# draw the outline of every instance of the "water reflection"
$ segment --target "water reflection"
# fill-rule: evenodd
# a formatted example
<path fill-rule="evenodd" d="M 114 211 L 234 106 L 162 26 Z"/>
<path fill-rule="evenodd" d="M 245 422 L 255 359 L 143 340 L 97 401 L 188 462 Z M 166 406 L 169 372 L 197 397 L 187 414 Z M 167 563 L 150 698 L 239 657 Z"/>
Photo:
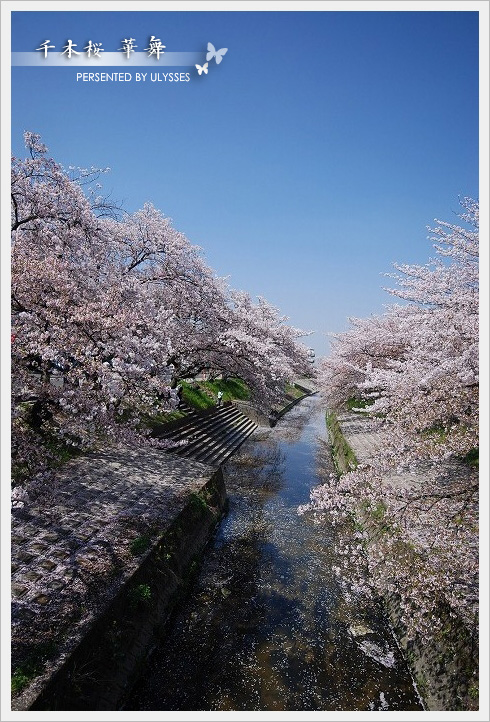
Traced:
<path fill-rule="evenodd" d="M 225 467 L 230 501 L 229 511 L 206 558 L 191 595 L 175 617 L 166 638 L 153 657 L 144 678 L 124 708 L 134 710 L 408 710 L 422 709 L 412 683 L 379 607 L 362 608 L 346 598 L 330 568 L 338 562 L 333 552 L 334 529 L 314 524 L 308 516 L 297 516 L 297 506 L 308 501 L 310 488 L 332 471 L 330 453 L 325 441 L 324 413 L 317 399 L 309 398 L 294 408 L 274 429 L 253 436 Z"/>

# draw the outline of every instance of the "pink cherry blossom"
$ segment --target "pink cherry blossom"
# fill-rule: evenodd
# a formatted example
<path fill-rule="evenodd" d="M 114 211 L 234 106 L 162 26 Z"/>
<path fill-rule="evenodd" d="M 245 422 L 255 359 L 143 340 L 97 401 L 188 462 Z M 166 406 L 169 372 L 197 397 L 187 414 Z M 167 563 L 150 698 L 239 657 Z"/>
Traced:
<path fill-rule="evenodd" d="M 461 226 L 442 222 L 431 232 L 437 258 L 422 266 L 396 264 L 394 274 L 388 274 L 397 284 L 387 291 L 403 302 L 388 306 L 382 315 L 352 320 L 349 331 L 334 335 L 332 355 L 323 363 L 318 376 L 330 409 L 342 409 L 348 397 L 358 399 L 360 409 L 367 401 L 370 414 L 383 433 L 384 446 L 369 466 L 363 465 L 338 479 L 332 476 L 326 484 L 313 490 L 309 508 L 319 515 L 337 512 L 339 521 L 360 514 L 366 527 L 362 554 L 354 540 L 349 545 L 349 554 L 359 562 L 359 570 L 368 565 L 372 586 L 386 595 L 396 595 L 400 600 L 409 636 L 429 636 L 439 629 L 441 608 L 449 608 L 474 632 L 478 610 L 478 472 L 466 461 L 478 446 L 478 202 L 465 198 L 462 202 Z M 397 472 L 413 471 L 413 483 L 396 484 Z M 361 575 L 353 583 L 365 588 Z"/>
<path fill-rule="evenodd" d="M 141 414 L 154 414 L 170 409 L 177 399 L 168 391 L 178 380 L 207 369 L 210 373 L 239 376 L 249 385 L 256 403 L 269 408 L 283 389 L 285 382 L 309 370 L 307 348 L 298 341 L 304 333 L 285 324 L 286 318 L 262 298 L 255 303 L 246 293 L 234 291 L 206 265 L 200 250 L 172 225 L 171 221 L 149 203 L 133 214 L 119 213 L 90 186 L 102 172 L 94 169 L 67 172 L 49 156 L 38 135 L 25 133 L 28 159 L 12 158 L 12 339 L 12 400 L 14 465 L 25 478 L 46 477 L 47 453 L 38 440 L 41 427 L 56 439 L 81 447 L 99 443 L 152 443 L 140 422 Z"/>

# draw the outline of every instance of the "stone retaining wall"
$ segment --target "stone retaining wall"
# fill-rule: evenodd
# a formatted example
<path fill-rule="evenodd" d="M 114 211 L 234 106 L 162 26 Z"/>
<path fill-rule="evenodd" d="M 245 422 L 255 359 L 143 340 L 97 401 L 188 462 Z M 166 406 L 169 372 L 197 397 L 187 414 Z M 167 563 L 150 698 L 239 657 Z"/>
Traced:
<path fill-rule="evenodd" d="M 441 632 L 426 643 L 420 639 L 408 640 L 401 620 L 402 614 L 398 599 L 394 594 L 383 598 L 390 621 L 400 647 L 403 652 L 426 708 L 431 711 L 453 711 L 478 709 L 478 641 L 476 629 L 473 636 L 457 616 L 450 614 L 449 609 L 440 609 L 439 614 L 443 623 Z M 376 455 L 383 444 L 383 435 L 371 429 L 369 420 L 365 417 L 350 414 L 339 418 L 338 432 L 354 451 L 358 462 L 369 463 L 369 459 Z M 360 521 L 369 528 L 375 523 L 372 518 L 366 519 L 360 510 L 359 515 Z M 399 478 L 398 483 L 403 483 L 403 479 Z M 332 446 L 333 454 L 337 446 Z"/>
<path fill-rule="evenodd" d="M 478 710 L 478 639 L 472 637 L 458 618 L 452 618 L 447 610 L 440 610 L 440 616 L 443 621 L 442 631 L 427 643 L 419 639 L 407 640 L 402 622 L 399 603 L 394 595 L 384 599 L 391 624 L 427 709 L 431 711 L 447 711 Z"/>

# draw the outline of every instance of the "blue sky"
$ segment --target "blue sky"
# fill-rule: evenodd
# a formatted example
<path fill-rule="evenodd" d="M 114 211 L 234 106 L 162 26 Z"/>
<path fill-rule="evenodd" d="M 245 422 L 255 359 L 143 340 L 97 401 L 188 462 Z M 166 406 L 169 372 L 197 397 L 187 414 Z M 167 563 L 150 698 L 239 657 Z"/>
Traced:
<path fill-rule="evenodd" d="M 307 342 L 321 355 L 327 352 L 326 333 L 347 328 L 347 317 L 377 314 L 392 298 L 381 290 L 393 261 L 425 263 L 432 254 L 427 228 L 437 218 L 455 222 L 459 196 L 478 197 L 478 14 L 474 12 L 363 11 L 265 12 L 207 12 L 12 12 L 12 51 L 32 51 L 49 38 L 60 52 L 69 37 L 82 49 L 89 40 L 102 43 L 106 52 L 119 50 L 122 39 L 132 36 L 143 51 L 151 34 L 161 39 L 167 51 L 200 51 L 204 60 L 207 42 L 229 49 L 219 66 L 210 61 L 208 75 L 198 76 L 196 68 L 146 68 L 142 71 L 190 72 L 190 82 L 77 83 L 77 67 L 13 67 L 12 72 L 12 144 L 15 155 L 23 155 L 23 130 L 39 132 L 54 158 L 65 165 L 111 167 L 111 173 L 103 178 L 104 188 L 130 212 L 149 200 L 174 220 L 174 225 L 203 249 L 206 259 L 219 275 L 229 276 L 231 285 L 268 299 L 290 317 L 291 324 L 317 331 Z M 110 73 L 121 68 L 100 68 Z"/>

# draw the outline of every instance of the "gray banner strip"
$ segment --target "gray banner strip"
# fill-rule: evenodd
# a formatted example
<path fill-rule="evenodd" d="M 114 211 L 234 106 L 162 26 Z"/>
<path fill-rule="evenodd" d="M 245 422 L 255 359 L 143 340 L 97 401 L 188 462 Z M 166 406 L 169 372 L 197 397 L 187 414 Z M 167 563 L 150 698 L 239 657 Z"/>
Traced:
<path fill-rule="evenodd" d="M 23 66 L 48 67 L 78 67 L 82 66 L 88 70 L 94 70 L 108 66 L 127 68 L 144 66 L 156 70 L 163 66 L 192 66 L 196 64 L 204 64 L 206 50 L 200 52 L 166 52 L 161 54 L 158 60 L 155 55 L 149 56 L 147 52 L 132 52 L 128 58 L 124 52 L 103 52 L 97 57 L 93 56 L 89 58 L 86 53 L 74 54 L 69 58 L 64 54 L 56 52 L 48 52 L 47 57 L 44 57 L 44 52 L 11 52 L 11 65 L 16 67 Z"/>

